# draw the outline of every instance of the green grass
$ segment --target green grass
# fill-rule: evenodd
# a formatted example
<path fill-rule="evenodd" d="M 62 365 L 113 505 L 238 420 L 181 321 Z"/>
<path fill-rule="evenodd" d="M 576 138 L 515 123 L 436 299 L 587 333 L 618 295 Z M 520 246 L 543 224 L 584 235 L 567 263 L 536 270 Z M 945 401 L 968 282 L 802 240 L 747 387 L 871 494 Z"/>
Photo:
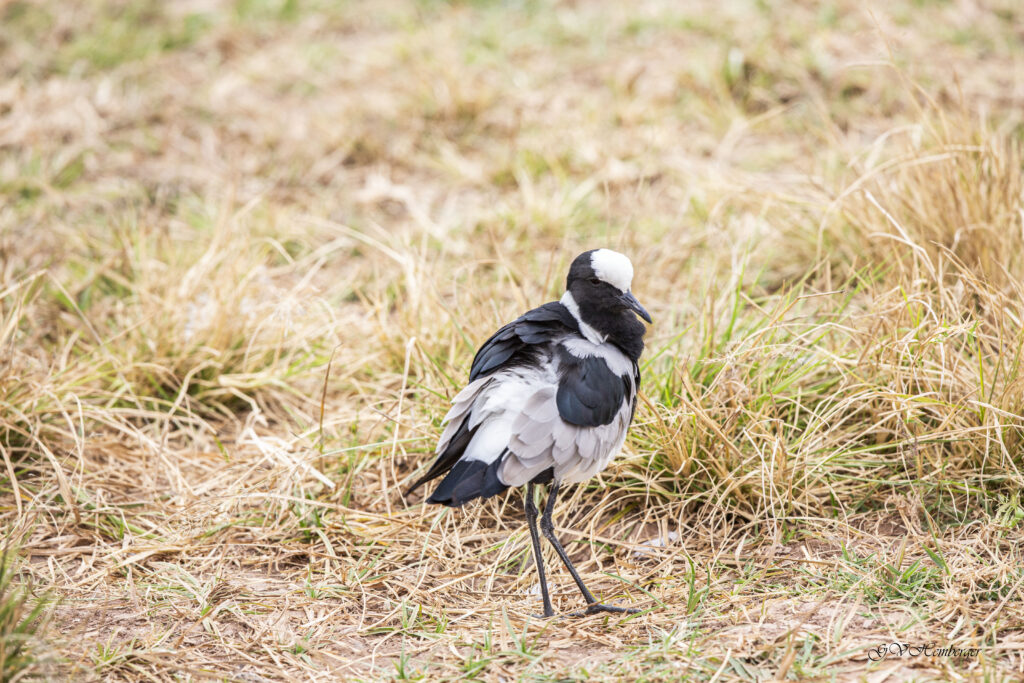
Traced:
<path fill-rule="evenodd" d="M 45 630 L 50 618 L 50 600 L 45 596 L 35 595 L 32 587 L 19 580 L 14 569 L 15 556 L 6 544 L 0 557 L 0 678 L 6 681 L 24 680 L 41 674 L 40 665 L 45 658 L 41 651 L 39 638 Z"/>

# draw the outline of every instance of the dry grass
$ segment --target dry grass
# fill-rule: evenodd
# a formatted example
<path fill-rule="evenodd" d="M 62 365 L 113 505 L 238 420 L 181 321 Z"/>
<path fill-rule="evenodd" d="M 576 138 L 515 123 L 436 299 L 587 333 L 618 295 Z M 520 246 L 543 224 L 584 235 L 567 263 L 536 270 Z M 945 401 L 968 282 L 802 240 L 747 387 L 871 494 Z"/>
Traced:
<path fill-rule="evenodd" d="M 750 2 L 354 3 L 283 0 L 148 2 L 0 2 L 0 520 L 19 549 L 18 576 L 60 598 L 36 668 L 49 678 L 82 680 L 625 679 L 1019 680 L 1024 674 L 1024 503 L 1024 174 L 1022 170 L 1024 15 L 1015 2 L 796 3 L 777 9 Z M 448 399 L 463 383 L 474 348 L 499 324 L 557 295 L 571 257 L 605 244 L 629 253 L 638 269 L 634 289 L 655 317 L 645 358 L 643 403 L 624 454 L 599 480 L 576 490 L 556 513 L 569 550 L 598 596 L 644 609 L 633 617 L 538 620 L 539 600 L 519 493 L 459 512 L 424 507 L 400 493 L 428 461 Z M 869 650 L 892 641 L 978 649 L 970 658 L 923 656 L 870 661 Z M 557 610 L 580 604 L 564 572 L 554 571 Z"/>

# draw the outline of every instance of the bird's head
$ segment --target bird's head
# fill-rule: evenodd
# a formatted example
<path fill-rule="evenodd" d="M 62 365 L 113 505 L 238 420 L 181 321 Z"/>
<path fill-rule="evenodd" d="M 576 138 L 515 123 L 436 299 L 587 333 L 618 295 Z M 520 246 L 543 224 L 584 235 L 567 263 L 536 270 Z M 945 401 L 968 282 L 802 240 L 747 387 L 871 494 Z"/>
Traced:
<path fill-rule="evenodd" d="M 582 311 L 619 315 L 631 310 L 649 323 L 653 322 L 649 314 L 630 291 L 633 275 L 633 267 L 627 256 L 609 249 L 597 249 L 582 253 L 573 261 L 567 277 L 566 288 Z"/>
<path fill-rule="evenodd" d="M 614 341 L 620 341 L 633 336 L 642 337 L 645 329 L 635 316 L 652 323 L 651 316 L 630 291 L 633 275 L 633 267 L 626 255 L 607 249 L 597 249 L 582 253 L 573 261 L 567 277 L 566 292 L 563 302 L 571 308 L 575 307 L 574 315 L 602 335 Z"/>

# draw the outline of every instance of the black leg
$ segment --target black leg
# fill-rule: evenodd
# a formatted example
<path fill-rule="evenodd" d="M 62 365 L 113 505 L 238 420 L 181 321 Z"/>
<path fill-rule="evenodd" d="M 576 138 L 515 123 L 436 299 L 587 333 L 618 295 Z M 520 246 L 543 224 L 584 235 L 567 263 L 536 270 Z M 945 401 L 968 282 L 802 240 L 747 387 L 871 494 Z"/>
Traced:
<path fill-rule="evenodd" d="M 554 533 L 554 526 L 551 518 L 559 488 L 559 482 L 552 482 L 550 486 L 550 492 L 541 521 L 541 529 L 545 536 L 554 547 L 559 556 L 567 568 L 587 603 L 585 614 L 592 614 L 600 612 L 623 613 L 636 613 L 640 610 L 606 605 L 598 602 L 587 588 L 569 558 L 567 554 Z"/>
<path fill-rule="evenodd" d="M 537 529 L 537 516 L 538 512 L 534 500 L 534 484 L 528 482 L 526 490 L 524 506 L 532 541 L 533 551 L 541 589 L 544 606 L 544 612 L 543 617 L 547 618 L 554 615 L 549 595 L 541 551 L 540 541 Z"/>

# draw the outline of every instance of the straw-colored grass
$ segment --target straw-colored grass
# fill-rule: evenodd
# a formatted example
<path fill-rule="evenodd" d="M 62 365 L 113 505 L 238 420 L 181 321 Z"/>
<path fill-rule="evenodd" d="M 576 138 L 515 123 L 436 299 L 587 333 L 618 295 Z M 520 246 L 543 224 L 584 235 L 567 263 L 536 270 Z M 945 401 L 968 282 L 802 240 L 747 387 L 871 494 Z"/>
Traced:
<path fill-rule="evenodd" d="M 785 3 L 717 2 L 330 3 L 313 0 L 15 2 L 0 2 L 0 509 L 16 582 L 54 599 L 51 628 L 27 642 L 22 669 L 60 680 L 626 679 L 631 680 L 1019 680 L 1024 674 L 1024 502 L 1024 183 L 1021 116 L 1024 13 L 1016 2 Z M 556 511 L 561 537 L 600 598 L 641 608 L 639 616 L 543 619 L 519 491 L 458 511 L 426 507 L 401 493 L 429 461 L 449 399 L 463 385 L 474 350 L 498 325 L 559 294 L 571 258 L 598 245 L 621 249 L 637 266 L 634 291 L 652 313 L 639 413 L 623 454 L 599 478 L 567 495 Z M 553 553 L 546 555 L 558 610 L 568 613 L 581 603 Z M 873 661 L 872 650 L 895 641 L 934 650 Z M 967 656 L 935 655 L 944 646 L 970 650 Z"/>

